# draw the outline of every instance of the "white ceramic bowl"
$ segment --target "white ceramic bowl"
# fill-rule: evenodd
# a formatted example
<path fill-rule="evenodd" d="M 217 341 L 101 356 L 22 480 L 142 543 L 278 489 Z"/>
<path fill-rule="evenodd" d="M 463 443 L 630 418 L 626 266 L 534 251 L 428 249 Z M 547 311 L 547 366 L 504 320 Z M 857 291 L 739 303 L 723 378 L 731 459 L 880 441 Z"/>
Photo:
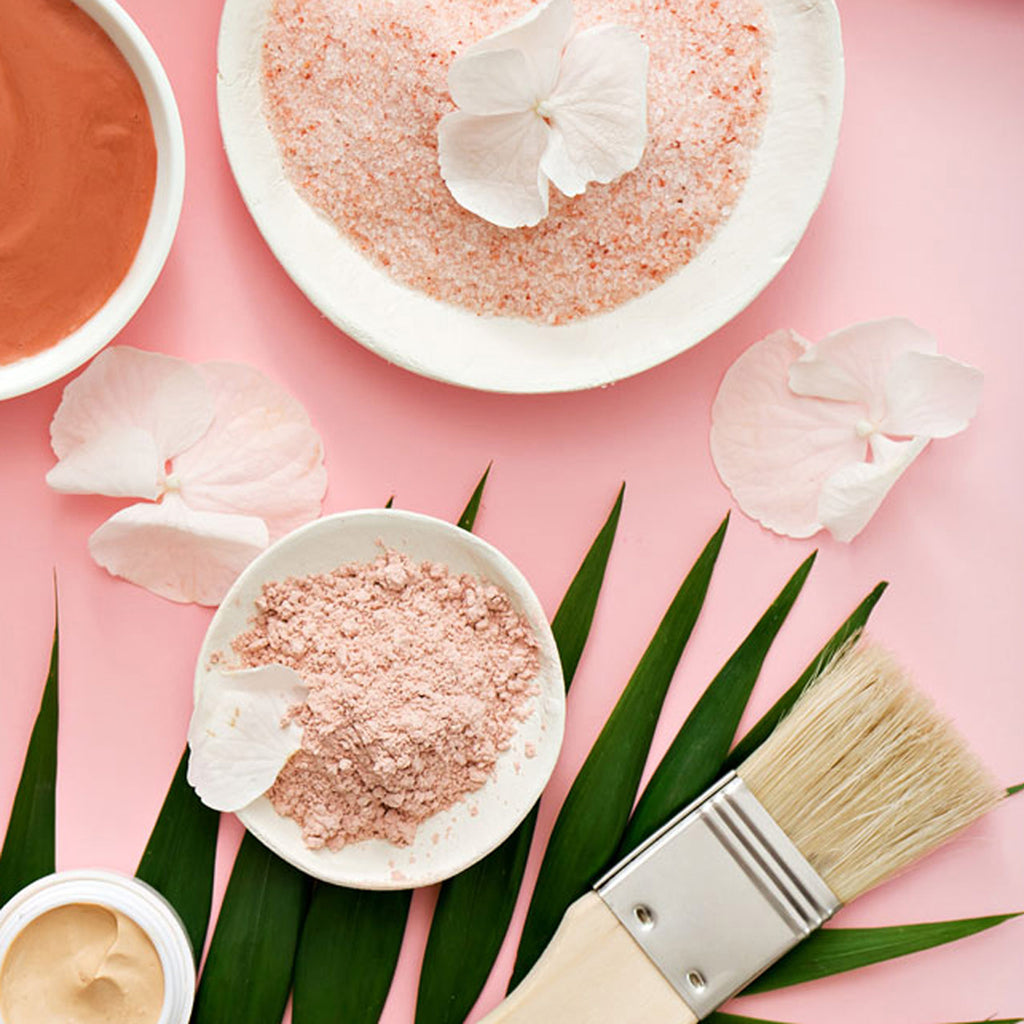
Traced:
<path fill-rule="evenodd" d="M 326 218 L 310 207 L 285 178 L 277 145 L 263 115 L 261 60 L 264 23 L 274 0 L 225 0 L 218 51 L 218 99 L 222 134 L 234 175 L 255 222 L 285 270 L 322 313 L 362 345 L 413 372 L 463 386 L 498 392 L 540 393 L 577 390 L 603 385 L 648 369 L 697 344 L 743 310 L 787 263 L 823 194 L 836 150 L 844 89 L 843 53 L 838 14 L 833 0 L 763 0 L 775 30 L 769 65 L 771 99 L 760 143 L 753 155 L 749 177 L 732 214 L 698 256 L 656 289 L 613 310 L 558 326 L 540 325 L 523 319 L 477 315 L 403 286 L 363 256 Z"/>
<path fill-rule="evenodd" d="M 12 942 L 29 923 L 43 914 L 58 907 L 78 903 L 102 905 L 122 913 L 134 920 L 152 941 L 159 957 L 164 975 L 164 1001 L 158 1024 L 188 1024 L 194 997 L 196 978 L 192 949 L 183 925 L 170 904 L 155 890 L 137 879 L 104 870 L 75 870 L 55 873 L 38 880 L 16 894 L 0 911 L 0 965 Z"/>
<path fill-rule="evenodd" d="M 220 667 L 231 664 L 230 641 L 248 628 L 263 583 L 332 570 L 346 562 L 371 562 L 380 552 L 378 541 L 417 560 L 440 561 L 454 572 L 472 574 L 497 585 L 507 594 L 515 610 L 527 620 L 539 644 L 540 670 L 534 682 L 539 689 L 530 715 L 519 727 L 508 750 L 498 760 L 494 776 L 480 789 L 421 824 L 411 845 L 402 848 L 376 839 L 348 845 L 337 851 L 307 848 L 297 822 L 279 815 L 265 796 L 258 799 L 237 814 L 248 829 L 278 855 L 306 873 L 329 883 L 367 889 L 404 889 L 432 884 L 458 873 L 486 855 L 511 834 L 539 798 L 552 773 L 561 747 L 565 713 L 564 684 L 558 652 L 543 609 L 523 575 L 504 555 L 483 540 L 442 520 L 405 511 L 376 509 L 349 512 L 326 517 L 290 533 L 260 555 L 238 578 L 213 618 L 200 652 L 194 683 L 197 700 L 211 669 L 211 654 L 220 654 Z M 528 744 L 535 756 L 527 757 Z"/>
<path fill-rule="evenodd" d="M 157 147 L 157 175 L 152 207 L 144 236 L 129 272 L 103 306 L 86 322 L 54 346 L 10 364 L 0 365 L 0 400 L 30 392 L 64 376 L 91 358 L 118 334 L 135 313 L 155 283 L 168 255 L 177 227 L 183 199 L 185 176 L 184 134 L 172 88 L 157 55 L 140 29 L 114 0 L 75 0 L 78 6 L 106 32 L 125 57 L 139 81 L 150 113 Z"/>

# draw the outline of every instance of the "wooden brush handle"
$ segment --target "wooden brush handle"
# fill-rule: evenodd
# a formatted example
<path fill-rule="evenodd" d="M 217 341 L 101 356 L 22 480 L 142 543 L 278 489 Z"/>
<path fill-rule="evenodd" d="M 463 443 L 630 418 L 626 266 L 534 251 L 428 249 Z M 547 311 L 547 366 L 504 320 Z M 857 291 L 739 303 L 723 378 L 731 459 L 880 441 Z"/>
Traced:
<path fill-rule="evenodd" d="M 481 1024 L 697 1024 L 695 1015 L 594 891 L 575 902 L 567 911 L 552 941 L 526 978 Z"/>

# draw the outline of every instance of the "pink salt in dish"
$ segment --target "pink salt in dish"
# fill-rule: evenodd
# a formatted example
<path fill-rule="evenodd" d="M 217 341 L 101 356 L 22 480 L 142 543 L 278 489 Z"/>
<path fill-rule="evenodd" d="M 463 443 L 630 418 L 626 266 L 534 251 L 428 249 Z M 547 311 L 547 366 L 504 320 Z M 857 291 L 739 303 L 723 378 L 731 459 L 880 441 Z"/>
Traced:
<path fill-rule="evenodd" d="M 608 186 L 593 186 L 574 200 L 553 192 L 549 217 L 536 227 L 511 231 L 490 225 L 457 205 L 441 179 L 437 164 L 437 123 L 453 106 L 446 85 L 447 66 L 464 48 L 523 14 L 523 4 L 482 0 L 275 0 L 263 39 L 264 106 L 290 181 L 308 203 L 323 213 L 371 260 L 407 286 L 482 314 L 521 317 L 543 323 L 562 323 L 611 309 L 658 286 L 695 257 L 728 216 L 742 191 L 768 106 L 767 62 L 770 34 L 766 12 L 758 0 L 576 0 L 578 27 L 617 22 L 638 30 L 650 48 L 649 143 L 639 168 Z"/>
<path fill-rule="evenodd" d="M 419 562 L 387 549 L 374 562 L 345 564 L 332 571 L 263 584 L 250 629 L 231 641 L 235 657 L 243 668 L 278 663 L 297 671 L 309 688 L 307 700 L 290 712 L 303 728 L 302 748 L 287 763 L 267 795 L 278 813 L 295 819 L 308 847 L 336 849 L 368 839 L 381 839 L 403 847 L 411 843 L 420 824 L 485 786 L 520 724 L 531 714 L 539 663 L 537 639 L 501 589 L 468 574 L 456 575 L 439 563 Z"/>

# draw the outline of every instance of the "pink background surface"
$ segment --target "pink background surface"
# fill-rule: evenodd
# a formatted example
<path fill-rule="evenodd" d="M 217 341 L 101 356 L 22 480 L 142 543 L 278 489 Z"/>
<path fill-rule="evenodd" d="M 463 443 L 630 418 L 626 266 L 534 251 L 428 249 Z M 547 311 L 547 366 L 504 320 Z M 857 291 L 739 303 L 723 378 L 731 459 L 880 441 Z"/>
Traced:
<path fill-rule="evenodd" d="M 1024 414 L 1020 318 L 1024 68 L 1024 10 L 1016 0 L 842 0 L 848 62 L 848 101 L 836 168 L 821 209 L 788 268 L 741 317 L 695 350 L 633 380 L 586 394 L 525 398 L 470 393 L 416 378 L 377 359 L 336 332 L 305 300 L 271 257 L 243 207 L 222 152 L 216 119 L 214 75 L 218 6 L 208 0 L 126 0 L 165 62 L 181 106 L 189 152 L 189 179 L 180 231 L 163 277 L 120 341 L 189 358 L 247 360 L 283 382 L 305 403 L 325 439 L 330 482 L 325 511 L 379 505 L 393 492 L 400 506 L 448 517 L 456 515 L 487 461 L 496 461 L 477 529 L 519 563 L 551 613 L 623 479 L 628 482 L 625 510 L 591 641 L 573 689 L 565 750 L 542 808 L 540 832 L 546 835 L 567 787 L 687 567 L 731 502 L 710 464 L 708 411 L 721 374 L 744 347 L 776 327 L 791 325 L 812 338 L 857 320 L 900 313 L 935 331 L 944 352 L 982 367 L 987 377 L 982 411 L 968 433 L 929 448 L 852 547 L 821 540 L 819 562 L 767 665 L 750 710 L 755 716 L 793 679 L 822 641 L 878 579 L 893 583 L 874 616 L 874 633 L 894 647 L 988 759 L 1006 785 L 1024 780 L 1019 632 L 1024 608 L 1024 532 L 1020 527 Z M 7 815 L 40 693 L 51 627 L 51 566 L 60 574 L 63 641 L 58 866 L 134 869 L 184 742 L 194 658 L 211 612 L 174 605 L 108 576 L 88 559 L 85 539 L 119 503 L 51 494 L 42 478 L 51 461 L 46 429 L 61 394 L 60 384 L 0 406 L 0 545 L 5 584 L 0 593 L 0 814 Z M 1024 1014 L 1024 922 L 1014 922 L 966 942 L 833 980 L 743 1001 L 737 1010 L 796 1022 L 927 1024 Z M 842 912 L 842 925 L 883 924 L 1024 909 L 1023 795 L 915 871 Z M 736 514 L 701 621 L 670 693 L 654 753 L 658 757 L 695 698 L 813 543 L 779 539 Z M 385 1024 L 411 1021 L 416 972 L 434 892 L 419 892 Z M 224 821 L 217 899 L 240 834 L 236 821 Z M 476 1014 L 497 1001 L 512 962 L 509 944 Z"/>

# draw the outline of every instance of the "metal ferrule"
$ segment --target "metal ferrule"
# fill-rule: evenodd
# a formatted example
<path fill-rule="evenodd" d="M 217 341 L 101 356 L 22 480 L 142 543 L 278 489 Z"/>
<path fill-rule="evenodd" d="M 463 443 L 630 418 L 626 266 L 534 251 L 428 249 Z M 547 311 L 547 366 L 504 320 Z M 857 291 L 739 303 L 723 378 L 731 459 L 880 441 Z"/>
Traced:
<path fill-rule="evenodd" d="M 733 772 L 672 820 L 597 884 L 598 894 L 699 1018 L 706 1017 L 832 916 L 841 903 L 739 777 Z"/>

